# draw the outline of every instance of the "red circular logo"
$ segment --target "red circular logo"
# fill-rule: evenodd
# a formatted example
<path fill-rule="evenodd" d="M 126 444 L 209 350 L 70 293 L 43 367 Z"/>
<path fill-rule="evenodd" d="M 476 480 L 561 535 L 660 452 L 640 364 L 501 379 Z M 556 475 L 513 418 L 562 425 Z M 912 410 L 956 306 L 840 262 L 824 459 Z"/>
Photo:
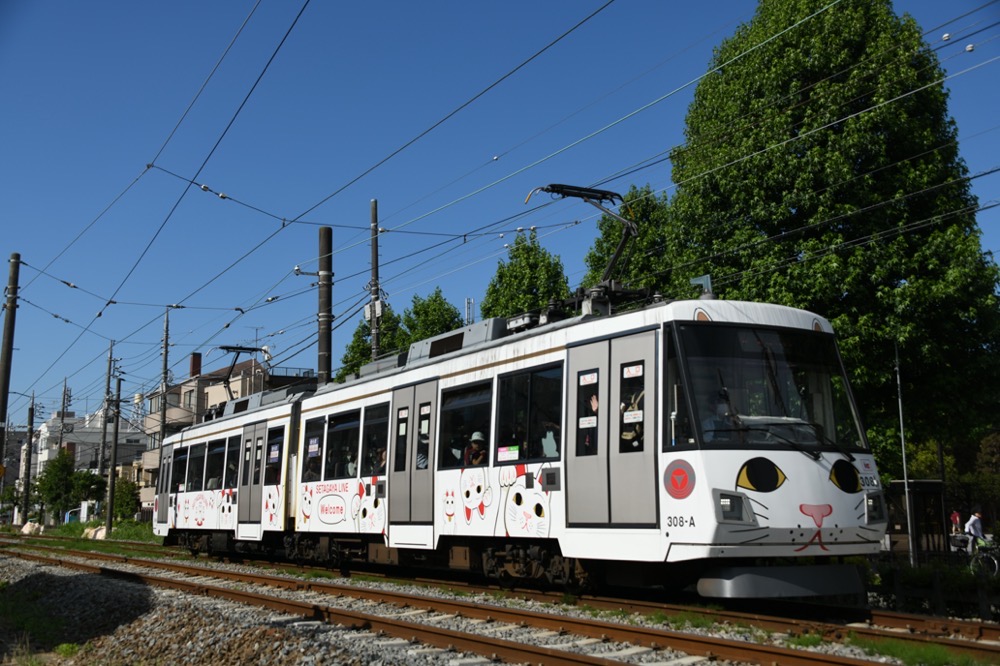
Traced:
<path fill-rule="evenodd" d="M 664 473 L 664 485 L 666 490 L 672 498 L 680 500 L 688 497 L 693 491 L 695 484 L 695 473 L 693 467 L 687 462 L 683 460 L 677 460 L 668 465 Z"/>

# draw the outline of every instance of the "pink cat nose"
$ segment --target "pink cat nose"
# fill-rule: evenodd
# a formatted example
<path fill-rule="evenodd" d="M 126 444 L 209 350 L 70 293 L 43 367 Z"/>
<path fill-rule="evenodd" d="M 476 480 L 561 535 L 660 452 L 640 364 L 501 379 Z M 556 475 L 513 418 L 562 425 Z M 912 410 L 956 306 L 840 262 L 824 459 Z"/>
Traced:
<path fill-rule="evenodd" d="M 817 527 L 822 527 L 822 523 L 824 518 L 832 514 L 832 506 L 828 504 L 819 505 L 809 504 L 800 504 L 800 511 L 804 514 L 811 517 Z"/>

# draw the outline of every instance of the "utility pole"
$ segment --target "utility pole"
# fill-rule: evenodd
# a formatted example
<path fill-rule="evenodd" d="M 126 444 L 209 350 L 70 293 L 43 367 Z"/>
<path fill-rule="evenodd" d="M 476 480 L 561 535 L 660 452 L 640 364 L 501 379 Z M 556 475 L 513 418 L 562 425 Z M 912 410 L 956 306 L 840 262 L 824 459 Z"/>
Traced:
<path fill-rule="evenodd" d="M 58 448 L 62 451 L 63 444 L 63 440 L 65 429 L 65 414 L 67 407 L 67 380 L 64 376 L 64 383 L 62 392 L 60 416 L 60 427 L 58 444 Z"/>
<path fill-rule="evenodd" d="M 34 393 L 33 391 L 28 411 L 28 425 L 26 442 L 22 449 L 22 477 L 23 481 L 22 490 L 22 525 L 28 523 L 31 467 L 31 463 L 33 444 L 34 415 L 35 409 Z"/>
<path fill-rule="evenodd" d="M 163 357 L 161 378 L 160 405 L 159 447 L 162 447 L 165 439 L 166 431 L 166 415 L 167 407 L 168 361 L 169 321 L 169 316 L 170 306 L 168 305 L 165 309 L 163 343 Z"/>
<path fill-rule="evenodd" d="M 318 341 L 318 365 L 317 369 L 318 381 L 321 385 L 329 382 L 331 378 L 331 343 L 333 315 L 332 310 L 332 286 L 333 282 L 332 261 L 332 227 L 321 226 L 319 230 L 319 256 L 318 289 L 319 306 L 318 315 L 319 334 Z"/>
<path fill-rule="evenodd" d="M 110 405 L 110 382 L 112 371 L 114 340 L 110 342 L 109 348 L 103 410 L 102 417 L 102 431 L 101 442 L 98 460 L 98 476 L 103 476 L 104 470 L 104 457 L 107 444 L 107 428 L 108 416 Z"/>
<path fill-rule="evenodd" d="M 12 253 L 10 258 L 9 277 L 5 307 L 6 313 L 4 318 L 3 337 L 0 347 L 0 424 L 6 424 L 8 415 L 8 404 L 15 325 L 19 276 L 20 258 L 19 253 Z"/>
<path fill-rule="evenodd" d="M 113 528 L 112 523 L 113 519 L 114 505 L 115 483 L 117 475 L 116 464 L 117 466 L 117 446 L 119 435 L 120 411 L 120 400 L 122 379 L 119 375 L 116 379 L 116 391 L 113 404 L 114 406 L 113 411 L 114 417 L 113 438 L 111 443 L 107 490 L 107 503 L 106 530 L 105 537 L 109 538 Z"/>
<path fill-rule="evenodd" d="M 379 320 L 381 313 L 379 274 L 378 243 L 378 205 L 376 199 L 371 199 L 371 278 L 370 291 L 371 295 L 370 310 L 371 345 L 371 358 L 373 362 L 378 359 L 380 349 L 379 338 Z"/>

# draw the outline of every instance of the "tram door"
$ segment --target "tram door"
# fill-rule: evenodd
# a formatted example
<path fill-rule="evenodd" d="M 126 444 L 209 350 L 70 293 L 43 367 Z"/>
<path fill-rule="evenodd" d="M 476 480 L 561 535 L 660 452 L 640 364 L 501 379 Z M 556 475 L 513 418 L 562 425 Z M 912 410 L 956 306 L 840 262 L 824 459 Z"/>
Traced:
<path fill-rule="evenodd" d="M 435 418 L 437 389 L 437 380 L 402 388 L 394 391 L 391 435 L 392 449 L 388 494 L 389 520 L 390 524 L 433 524 L 433 471 L 431 463 L 434 459 L 435 446 L 434 435 L 436 428 Z"/>
<path fill-rule="evenodd" d="M 264 448 L 266 436 L 266 421 L 244 426 L 241 449 L 242 462 L 237 497 L 237 514 L 239 523 L 259 523 L 261 519 L 262 495 L 262 475 Z"/>
<path fill-rule="evenodd" d="M 567 415 L 566 466 L 567 522 L 570 527 L 583 527 L 613 525 L 624 527 L 655 527 L 657 520 L 657 479 L 655 466 L 657 365 L 656 347 L 657 330 L 639 333 L 571 348 L 569 355 L 569 390 Z"/>
<path fill-rule="evenodd" d="M 160 455 L 160 467 L 159 476 L 157 484 L 158 490 L 156 508 L 156 522 L 159 524 L 167 524 L 169 513 L 170 489 L 170 480 L 172 471 L 173 455 L 173 449 L 172 445 L 167 445 L 161 448 Z"/>

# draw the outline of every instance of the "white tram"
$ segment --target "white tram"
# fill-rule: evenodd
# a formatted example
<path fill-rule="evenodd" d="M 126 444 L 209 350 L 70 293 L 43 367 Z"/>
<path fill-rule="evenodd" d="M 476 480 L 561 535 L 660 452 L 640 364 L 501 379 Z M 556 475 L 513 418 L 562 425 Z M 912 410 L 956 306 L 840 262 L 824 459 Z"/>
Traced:
<path fill-rule="evenodd" d="M 542 579 L 571 585 L 592 582 L 674 586 L 695 583 L 701 595 L 720 597 L 799 596 L 860 591 L 858 571 L 842 557 L 878 553 L 886 528 L 886 506 L 876 466 L 864 436 L 828 321 L 812 313 L 775 305 L 716 300 L 666 302 L 614 316 L 581 316 L 517 330 L 525 321 L 491 319 L 412 345 L 409 352 L 366 367 L 355 380 L 300 394 L 277 392 L 230 401 L 222 417 L 188 428 L 164 442 L 153 531 L 196 550 L 281 552 L 290 557 L 344 567 L 359 561 L 467 569 L 503 580 Z M 479 440 L 486 454 L 477 454 L 472 439 Z"/>

